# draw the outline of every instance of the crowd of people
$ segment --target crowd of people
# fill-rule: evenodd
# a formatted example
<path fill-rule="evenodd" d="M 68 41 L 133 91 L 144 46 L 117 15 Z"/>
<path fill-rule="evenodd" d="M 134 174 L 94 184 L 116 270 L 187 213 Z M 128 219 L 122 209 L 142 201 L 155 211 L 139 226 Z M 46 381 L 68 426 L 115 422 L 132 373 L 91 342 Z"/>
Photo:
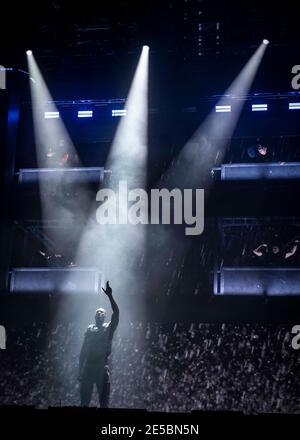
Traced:
<path fill-rule="evenodd" d="M 300 243 L 299 224 L 289 225 L 284 219 L 280 225 L 266 224 L 257 219 L 257 224 L 254 225 L 248 224 L 238 226 L 234 225 L 224 228 L 222 238 L 222 248 L 220 252 L 224 255 L 224 265 L 251 266 L 257 266 L 278 267 L 291 266 L 298 267 L 300 262 L 299 243 Z"/>
<path fill-rule="evenodd" d="M 243 137 L 236 137 L 231 140 L 227 147 L 225 158 L 225 163 L 247 163 L 251 164 L 270 163 L 274 163 L 281 164 L 289 162 L 300 162 L 299 145 L 299 138 L 296 136 L 279 136 L 267 137 L 263 136 L 261 137 L 252 137 L 247 138 Z"/>
<path fill-rule="evenodd" d="M 270 412 L 297 413 L 300 409 L 300 359 L 298 351 L 292 349 L 290 328 L 259 325 L 207 324 L 190 324 L 176 323 L 168 326 L 155 323 L 131 323 L 127 328 L 121 327 L 115 336 L 110 363 L 112 382 L 110 406 L 121 408 L 144 408 L 157 411 L 226 410 L 250 413 Z M 7 353 L 1 352 L 0 405 L 34 405 L 38 407 L 79 405 L 78 358 L 83 329 L 75 324 L 60 324 L 51 328 L 48 324 L 36 324 L 22 332 L 11 329 L 8 335 Z M 92 406 L 99 404 L 95 392 L 92 399 Z"/>

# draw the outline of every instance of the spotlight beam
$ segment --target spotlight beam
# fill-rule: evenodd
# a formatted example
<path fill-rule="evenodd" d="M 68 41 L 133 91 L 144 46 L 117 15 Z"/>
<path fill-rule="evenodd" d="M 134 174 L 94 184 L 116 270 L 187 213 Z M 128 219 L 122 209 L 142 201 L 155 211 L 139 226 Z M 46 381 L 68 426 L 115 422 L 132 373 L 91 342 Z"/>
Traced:
<path fill-rule="evenodd" d="M 64 140 L 64 150 L 71 154 L 76 154 L 76 151 L 69 135 L 61 119 L 57 117 L 55 121 L 45 121 L 44 115 L 46 110 L 48 114 L 59 114 L 58 110 L 52 98 L 41 72 L 31 51 L 27 51 L 27 58 L 30 76 L 35 80 L 30 82 L 30 86 L 32 105 L 34 128 L 36 144 L 36 148 L 38 159 L 38 165 L 42 167 L 49 167 L 50 161 L 47 155 L 49 145 L 56 146 L 60 140 Z"/>
<path fill-rule="evenodd" d="M 33 80 L 30 81 L 30 85 L 34 130 L 36 148 L 37 162 L 39 168 L 53 168 L 52 160 L 53 156 L 63 158 L 65 154 L 76 158 L 76 150 L 61 118 L 53 118 L 49 119 L 45 118 L 45 109 L 50 115 L 59 114 L 41 72 L 31 51 L 27 51 L 27 58 L 30 76 Z M 54 184 L 50 185 L 42 179 L 39 183 L 40 187 L 40 194 L 43 220 L 54 219 L 64 224 L 69 230 L 69 235 L 74 229 L 72 226 L 74 218 L 81 219 L 84 210 L 83 205 L 87 202 L 87 193 L 85 188 L 76 186 L 76 191 L 79 195 L 76 200 L 71 196 L 75 191 L 74 184 L 70 184 L 68 189 L 71 197 L 66 196 L 66 192 L 64 174 L 64 169 L 70 167 L 69 163 L 62 160 L 56 167 L 61 168 L 61 172 L 55 174 L 57 177 Z M 67 238 L 60 228 L 52 228 L 47 231 L 52 241 L 59 243 L 59 247 L 63 250 Z"/>
<path fill-rule="evenodd" d="M 228 107 L 229 100 L 231 104 L 231 111 L 225 114 L 221 112 L 216 112 L 214 108 L 191 138 L 182 149 L 178 156 L 175 164 L 161 181 L 159 185 L 166 185 L 166 179 L 169 184 L 175 184 L 181 188 L 194 187 L 209 189 L 212 181 L 211 176 L 211 171 L 216 161 L 220 162 L 224 155 L 224 148 L 226 143 L 232 136 L 237 124 L 245 101 L 241 98 L 247 94 L 252 84 L 266 49 L 266 44 L 262 43 L 257 49 L 230 86 L 225 92 L 222 98 L 217 102 L 216 107 L 221 108 Z M 172 179 L 171 175 L 176 177 L 176 182 Z"/>
<path fill-rule="evenodd" d="M 214 107 L 204 121 L 182 149 L 172 165 L 157 184 L 157 188 L 179 188 L 183 190 L 187 188 L 205 188 L 205 199 L 213 182 L 211 174 L 212 168 L 224 158 L 225 146 L 232 136 L 237 124 L 245 101 L 239 98 L 247 94 L 252 84 L 266 49 L 267 44 L 261 43 L 236 78 L 225 92 L 223 97 L 217 102 L 216 107 L 221 108 L 228 107 L 230 101 L 232 111 L 223 113 L 216 112 Z M 160 243 L 160 248 L 169 249 L 173 257 L 173 263 L 181 267 L 191 242 L 183 236 L 178 234 L 175 230 L 158 225 L 149 229 L 149 253 L 148 257 L 152 263 L 153 271 L 149 277 L 159 286 L 164 285 L 168 286 L 172 278 L 171 265 L 169 271 L 157 250 L 156 243 Z M 160 309 L 163 314 L 166 305 L 167 298 L 160 298 Z M 151 289 L 156 290 L 152 282 Z"/>
<path fill-rule="evenodd" d="M 107 160 L 106 167 L 120 180 L 126 180 L 130 189 L 136 186 L 143 187 L 146 179 L 145 166 L 147 159 L 147 125 L 148 83 L 148 62 L 149 50 L 148 46 L 144 46 L 140 58 L 134 77 L 125 105 L 126 116 L 121 119 Z"/>
<path fill-rule="evenodd" d="M 108 186 L 113 191 L 117 198 L 117 209 L 125 220 L 124 224 L 111 224 L 99 225 L 93 215 L 81 238 L 78 254 L 78 261 L 99 268 L 106 278 L 110 280 L 115 290 L 127 296 L 120 298 L 120 307 L 128 318 L 127 323 L 135 312 L 141 313 L 141 305 L 137 301 L 138 296 L 132 301 L 128 300 L 133 294 L 141 292 L 141 274 L 137 269 L 139 261 L 143 254 L 145 246 L 145 226 L 141 224 L 134 225 L 126 224 L 127 202 L 119 197 L 119 181 L 126 181 L 129 190 L 136 188 L 144 188 L 146 184 L 147 152 L 148 106 L 148 67 L 149 47 L 143 47 L 125 105 L 126 115 L 121 118 L 109 153 L 105 168 L 111 171 L 111 181 Z M 104 202 L 108 206 L 110 201 Z"/>

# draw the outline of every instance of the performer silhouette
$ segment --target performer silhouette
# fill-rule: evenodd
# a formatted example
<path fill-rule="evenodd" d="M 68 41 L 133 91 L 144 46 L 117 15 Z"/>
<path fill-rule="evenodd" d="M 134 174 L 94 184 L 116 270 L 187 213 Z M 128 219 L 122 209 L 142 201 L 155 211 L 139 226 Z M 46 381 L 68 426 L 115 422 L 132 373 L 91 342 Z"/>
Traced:
<path fill-rule="evenodd" d="M 79 365 L 80 394 L 81 400 L 81 406 L 89 406 L 94 385 L 96 385 L 101 408 L 107 408 L 109 403 L 110 385 L 110 379 L 109 368 L 107 364 L 109 355 L 110 355 L 113 336 L 119 321 L 119 309 L 113 297 L 111 288 L 108 280 L 106 284 L 106 289 L 102 289 L 109 299 L 113 313 L 110 322 L 105 323 L 106 311 L 102 308 L 96 309 L 95 320 L 95 324 L 89 325 L 85 334 L 83 343 L 80 354 Z"/>

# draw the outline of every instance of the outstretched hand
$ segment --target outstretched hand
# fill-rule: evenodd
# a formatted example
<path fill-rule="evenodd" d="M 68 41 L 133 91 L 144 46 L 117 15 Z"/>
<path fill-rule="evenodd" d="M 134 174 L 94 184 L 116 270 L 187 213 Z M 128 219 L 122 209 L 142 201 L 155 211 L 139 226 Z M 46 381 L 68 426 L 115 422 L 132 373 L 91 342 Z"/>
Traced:
<path fill-rule="evenodd" d="M 109 284 L 109 281 L 107 281 L 106 284 L 106 289 L 102 288 L 103 292 L 107 295 L 112 295 L 112 290 Z"/>

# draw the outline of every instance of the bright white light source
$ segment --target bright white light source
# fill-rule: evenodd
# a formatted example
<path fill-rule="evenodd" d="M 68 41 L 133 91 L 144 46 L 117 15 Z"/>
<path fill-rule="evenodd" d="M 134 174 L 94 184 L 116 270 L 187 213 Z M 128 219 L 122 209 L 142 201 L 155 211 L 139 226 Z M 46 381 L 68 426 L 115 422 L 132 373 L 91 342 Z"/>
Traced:
<path fill-rule="evenodd" d="M 27 50 L 26 53 L 27 57 L 28 56 L 32 55 L 32 51 L 31 50 Z"/>
<path fill-rule="evenodd" d="M 296 102 L 292 103 L 289 103 L 289 110 L 294 110 L 298 109 L 299 111 L 300 107 L 300 102 Z"/>
<path fill-rule="evenodd" d="M 112 110 L 112 116 L 126 116 L 127 114 L 127 110 L 125 109 L 114 109 L 116 110 Z"/>
<path fill-rule="evenodd" d="M 216 105 L 215 110 L 217 112 L 231 112 L 231 106 L 229 105 Z"/>
<path fill-rule="evenodd" d="M 93 110 L 90 110 L 86 111 L 78 111 L 78 118 L 89 118 L 93 117 Z"/>
<path fill-rule="evenodd" d="M 47 119 L 55 119 L 59 118 L 60 114 L 59 116 L 59 112 L 53 112 L 47 111 L 49 112 L 44 112 L 44 118 Z"/>
<path fill-rule="evenodd" d="M 253 104 L 252 107 L 252 111 L 267 111 L 268 109 L 268 105 L 266 104 Z"/>
<path fill-rule="evenodd" d="M 265 39 L 263 40 L 263 44 L 268 45 L 269 44 L 269 40 Z"/>

